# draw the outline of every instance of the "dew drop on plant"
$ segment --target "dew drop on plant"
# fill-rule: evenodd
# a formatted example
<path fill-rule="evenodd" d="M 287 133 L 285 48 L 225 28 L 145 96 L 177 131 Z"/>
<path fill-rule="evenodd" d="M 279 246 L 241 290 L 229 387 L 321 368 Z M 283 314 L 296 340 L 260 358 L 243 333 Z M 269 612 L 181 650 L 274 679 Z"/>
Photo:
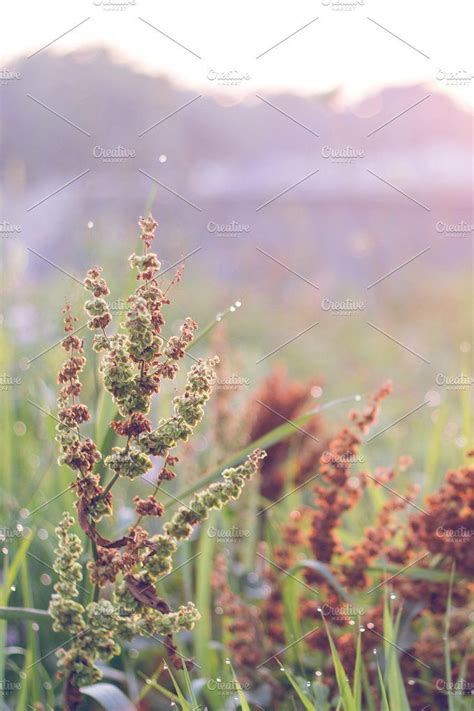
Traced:
<path fill-rule="evenodd" d="M 152 683 L 152 679 L 148 678 L 146 680 L 146 684 L 151 685 Z"/>
<path fill-rule="evenodd" d="M 52 686 L 50 682 L 46 681 L 43 684 L 44 689 L 49 690 L 53 687 Z"/>
<path fill-rule="evenodd" d="M 38 623 L 34 623 L 36 622 L 32 623 L 32 627 L 33 631 L 38 632 L 40 628 L 39 627 Z"/>
<path fill-rule="evenodd" d="M 355 625 L 355 621 L 354 620 L 350 620 L 349 623 L 351 625 Z"/>
<path fill-rule="evenodd" d="M 315 676 L 320 677 L 322 676 L 322 672 L 319 670 L 318 669 L 315 673 Z"/>
<path fill-rule="evenodd" d="M 2 548 L 2 552 L 4 555 L 8 555 L 8 548 L 4 547 Z"/>
<path fill-rule="evenodd" d="M 29 510 L 25 508 L 21 508 L 19 513 L 20 517 L 24 519 L 28 517 L 29 515 Z"/>
<path fill-rule="evenodd" d="M 408 681 L 408 685 L 413 686 L 415 683 L 416 682 L 412 679 L 409 679 Z"/>
<path fill-rule="evenodd" d="M 38 530 L 38 537 L 42 540 L 47 540 L 49 535 L 47 530 L 43 528 L 42 528 Z"/>
<path fill-rule="evenodd" d="M 365 627 L 360 627 L 360 632 L 365 632 Z"/>
<path fill-rule="evenodd" d="M 396 595 L 395 594 L 391 594 L 390 597 L 393 601 L 394 600 L 396 599 Z"/>
<path fill-rule="evenodd" d="M 285 668 L 284 667 L 280 667 L 280 671 L 284 672 L 285 670 Z"/>
<path fill-rule="evenodd" d="M 13 584 L 10 588 L 11 591 L 14 592 L 16 591 L 16 586 L 14 585 Z"/>
<path fill-rule="evenodd" d="M 40 582 L 45 586 L 46 586 L 50 585 L 52 581 L 51 577 L 47 574 L 42 574 L 40 577 Z"/>
<path fill-rule="evenodd" d="M 17 524 L 16 526 L 16 530 L 21 533 L 24 529 L 23 525 L 21 524 Z"/>
<path fill-rule="evenodd" d="M 229 664 L 228 665 L 230 664 L 230 660 L 229 659 L 225 659 L 225 664 Z"/>
<path fill-rule="evenodd" d="M 161 154 L 158 159 L 160 163 L 165 163 L 167 160 L 167 156 L 165 154 Z"/>
<path fill-rule="evenodd" d="M 367 624 L 367 628 L 369 629 L 373 629 L 374 627 L 374 623 L 371 622 Z"/>
<path fill-rule="evenodd" d="M 21 421 L 18 421 L 14 423 L 13 429 L 14 433 L 18 436 L 24 436 L 27 430 L 25 423 Z"/>
<path fill-rule="evenodd" d="M 220 683 L 221 682 L 221 678 L 217 677 L 216 676 L 216 681 Z"/>
<path fill-rule="evenodd" d="M 362 399 L 361 396 L 362 395 L 356 395 L 355 398 L 356 401 L 360 401 Z"/>
<path fill-rule="evenodd" d="M 311 682 L 309 681 L 307 681 L 306 684 L 307 687 L 310 687 L 311 686 Z"/>
<path fill-rule="evenodd" d="M 22 671 L 19 674 L 20 678 L 25 679 L 27 675 L 26 672 Z"/>
<path fill-rule="evenodd" d="M 88 229 L 92 229 L 94 226 L 94 222 L 92 221 L 88 221 L 87 225 Z"/>
<path fill-rule="evenodd" d="M 234 304 L 234 305 L 236 308 L 240 308 L 242 304 L 241 303 L 238 299 Z"/>

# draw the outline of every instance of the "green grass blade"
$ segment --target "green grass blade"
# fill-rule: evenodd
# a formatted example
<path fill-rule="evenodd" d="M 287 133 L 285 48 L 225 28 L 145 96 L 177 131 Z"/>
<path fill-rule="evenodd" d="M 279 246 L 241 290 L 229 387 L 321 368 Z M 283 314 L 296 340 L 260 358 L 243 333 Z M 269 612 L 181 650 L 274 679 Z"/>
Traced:
<path fill-rule="evenodd" d="M 214 657 L 210 649 L 210 643 L 212 635 L 212 593 L 210 579 L 212 573 L 214 552 L 216 539 L 211 537 L 208 533 L 209 528 L 215 525 L 218 518 L 218 512 L 213 512 L 208 519 L 208 525 L 201 527 L 198 549 L 199 554 L 199 563 L 196 567 L 196 605 L 201 614 L 201 618 L 195 628 L 195 652 L 200 664 L 204 676 L 211 678 L 216 672 L 213 665 Z"/>
<path fill-rule="evenodd" d="M 356 658 L 354 670 L 353 693 L 356 711 L 362 711 L 362 663 L 363 665 L 362 657 L 361 634 L 360 631 L 357 638 L 356 653 Z"/>
<path fill-rule="evenodd" d="M 352 692 L 346 673 L 342 664 L 331 634 L 329 628 L 324 619 L 323 619 L 331 650 L 332 658 L 336 676 L 339 691 L 344 711 L 357 711 L 354 698 Z"/>
<path fill-rule="evenodd" d="M 191 705 L 189 704 L 181 690 L 180 686 L 178 685 L 177 681 L 168 666 L 168 672 L 170 676 L 174 686 L 177 697 L 181 706 L 182 711 L 192 711 Z"/>
<path fill-rule="evenodd" d="M 318 711 L 318 709 L 303 692 L 297 682 L 293 674 L 284 667 L 281 667 L 290 683 L 295 691 L 304 708 L 308 711 Z"/>
<path fill-rule="evenodd" d="M 410 709 L 400 668 L 397 649 L 397 632 L 398 622 L 394 624 L 388 600 L 388 593 L 386 593 L 384 603 L 384 610 L 383 614 L 384 622 L 384 651 L 386 668 L 385 675 L 389 699 L 391 708 L 401 711 L 410 711 Z"/>
<path fill-rule="evenodd" d="M 239 464 L 256 448 L 260 448 L 265 449 L 291 436 L 296 432 L 313 417 L 320 414 L 321 412 L 338 404 L 354 401 L 359 396 L 351 396 L 346 398 L 340 398 L 329 402 L 317 407 L 302 415 L 290 421 L 278 426 L 266 434 L 250 443 L 213 469 L 199 481 L 178 494 L 177 498 L 182 499 L 191 495 L 203 487 L 207 486 L 220 476 L 223 469 Z M 167 508 L 171 509 L 177 504 L 173 501 Z"/>
<path fill-rule="evenodd" d="M 241 685 L 237 677 L 234 668 L 230 664 L 232 672 L 240 704 L 242 711 L 251 711 L 251 710 L 245 695 L 243 692 Z"/>
<path fill-rule="evenodd" d="M 453 563 L 451 571 L 451 576 L 445 616 L 444 645 L 445 670 L 447 686 L 447 689 L 452 690 L 452 671 L 449 639 L 450 627 L 450 622 L 452 607 L 452 591 L 455 567 Z M 448 707 L 449 711 L 454 711 L 454 701 L 452 693 L 448 693 Z"/>
<path fill-rule="evenodd" d="M 382 703 L 381 706 L 381 711 L 390 711 L 385 684 L 382 673 L 378 664 L 377 665 L 377 669 L 380 688 L 381 698 Z"/>

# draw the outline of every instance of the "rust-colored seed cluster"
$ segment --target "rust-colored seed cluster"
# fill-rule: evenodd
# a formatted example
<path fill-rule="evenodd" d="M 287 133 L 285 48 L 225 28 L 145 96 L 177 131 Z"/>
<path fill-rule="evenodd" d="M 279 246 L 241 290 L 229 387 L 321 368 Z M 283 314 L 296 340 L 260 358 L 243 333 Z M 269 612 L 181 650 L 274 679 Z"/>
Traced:
<path fill-rule="evenodd" d="M 290 440 L 284 440 L 268 448 L 268 456 L 262 466 L 261 487 L 262 496 L 275 501 L 281 496 L 285 484 L 288 479 L 300 483 L 313 474 L 325 445 L 318 441 L 322 431 L 322 419 L 316 414 L 304 426 L 305 433 L 296 431 Z M 289 378 L 284 368 L 280 366 L 276 368 L 257 390 L 249 407 L 246 418 L 249 422 L 248 442 L 253 442 L 273 429 L 298 416 L 310 408 L 311 389 L 315 386 L 317 381 L 302 384 Z M 292 451 L 298 451 L 298 457 L 290 459 Z M 287 470 L 291 465 L 291 473 L 287 477 Z"/>
<path fill-rule="evenodd" d="M 229 639 L 228 647 L 231 653 L 233 662 L 239 670 L 239 678 L 243 682 L 243 675 L 248 678 L 254 676 L 255 667 L 263 661 L 262 632 L 258 608 L 244 603 L 239 595 L 231 590 L 228 580 L 228 563 L 224 554 L 219 554 L 215 560 L 211 583 L 214 592 L 216 606 L 223 617 L 225 626 Z"/>
<path fill-rule="evenodd" d="M 328 444 L 320 460 L 319 475 L 321 482 L 314 487 L 314 508 L 304 507 L 291 513 L 291 521 L 280 528 L 283 541 L 264 554 L 272 558 L 273 565 L 265 565 L 264 574 L 268 587 L 268 593 L 263 603 L 261 616 L 268 645 L 273 651 L 284 648 L 287 641 L 282 590 L 286 577 L 281 571 L 289 571 L 300 558 L 313 559 L 318 565 L 305 569 L 305 582 L 316 592 L 312 596 L 300 588 L 299 618 L 314 626 L 323 618 L 331 627 L 344 669 L 352 675 L 355 663 L 355 630 L 361 623 L 365 631 L 361 637 L 362 651 L 366 657 L 370 683 L 376 696 L 378 683 L 372 652 L 381 642 L 372 630 L 383 635 L 383 606 L 384 582 L 376 586 L 377 578 L 369 570 L 375 561 L 386 561 L 401 570 L 412 565 L 428 570 L 436 560 L 437 569 L 447 574 L 444 581 L 399 575 L 390 580 L 390 586 L 395 595 L 394 612 L 405 603 L 417 610 L 413 624 L 422 621 L 422 631 L 409 650 L 413 657 L 401 654 L 402 669 L 408 678 L 421 679 L 423 670 L 413 655 L 432 667 L 435 676 L 445 679 L 444 652 L 439 642 L 443 635 L 449 588 L 448 578 L 453 565 L 461 577 L 452 588 L 453 618 L 450 639 L 454 675 L 461 672 L 462 664 L 474 669 L 474 654 L 465 652 L 472 643 L 472 633 L 467 631 L 468 601 L 474 589 L 469 579 L 474 563 L 472 541 L 474 526 L 474 466 L 468 466 L 447 473 L 445 484 L 402 522 L 399 515 L 408 509 L 412 512 L 418 489 L 414 484 L 402 493 L 394 482 L 399 472 L 405 471 L 413 464 L 410 457 L 403 455 L 394 467 L 375 469 L 373 475 L 364 470 L 354 475 L 352 469 L 369 428 L 376 422 L 381 403 L 392 390 L 389 382 L 371 397 L 365 409 L 348 414 L 352 426 L 343 428 Z M 340 533 L 344 515 L 355 507 L 369 486 L 377 488 L 387 496 L 372 525 L 365 529 L 360 540 L 349 548 L 342 544 Z M 325 683 L 333 692 L 337 690 L 326 631 L 320 623 L 318 628 L 307 634 L 303 642 L 324 655 Z M 413 708 L 444 703 L 443 691 L 414 683 L 406 688 Z M 328 573 L 349 594 L 367 592 L 364 607 L 354 609 L 331 582 Z M 323 574 L 319 564 L 323 564 L 327 574 Z"/>

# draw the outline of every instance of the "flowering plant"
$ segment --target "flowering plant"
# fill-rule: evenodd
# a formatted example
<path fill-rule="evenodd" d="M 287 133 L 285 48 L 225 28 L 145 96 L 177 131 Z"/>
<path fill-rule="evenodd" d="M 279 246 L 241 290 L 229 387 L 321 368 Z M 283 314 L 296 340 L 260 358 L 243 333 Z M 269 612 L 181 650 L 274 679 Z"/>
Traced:
<path fill-rule="evenodd" d="M 138 286 L 128 298 L 125 320 L 116 332 L 110 332 L 112 317 L 106 297 L 110 293 L 100 267 L 89 269 L 83 283 L 91 297 L 85 302 L 89 329 L 94 332 L 93 349 L 101 355 L 101 371 L 104 388 L 110 393 L 119 414 L 110 425 L 123 442 L 104 457 L 104 465 L 111 473 L 105 487 L 95 466 L 103 457 L 94 441 L 81 433 L 81 425 L 92 418 L 88 409 L 80 400 L 82 385 L 79 377 L 86 365 L 83 342 L 76 334 L 70 306 L 65 307 L 63 348 L 68 355 L 59 372 L 58 381 L 60 385 L 57 437 L 60 450 L 59 463 L 68 465 L 75 473 L 77 522 L 91 543 L 93 558 L 86 565 L 93 588 L 93 601 L 85 605 L 78 602 L 80 584 L 83 578 L 81 562 L 83 547 L 79 536 L 71 532 L 75 519 L 66 512 L 56 530 L 59 539 L 54 567 L 58 577 L 49 607 L 54 630 L 70 634 L 68 649 L 59 651 L 59 672 L 65 679 L 64 704 L 66 709 L 73 711 L 81 701 L 80 686 L 97 682 L 102 676 L 96 660 L 109 660 L 120 652 L 120 641 L 139 635 L 151 637 L 163 635 L 171 662 L 178 668 L 193 665 L 177 651 L 173 636 L 181 630 L 191 630 L 200 616 L 192 601 L 174 611 L 156 591 L 161 579 L 173 570 L 173 555 L 181 541 L 189 538 L 195 526 L 208 517 L 210 511 L 238 498 L 246 482 L 256 471 L 265 453 L 257 448 L 241 465 L 223 470 L 221 480 L 198 492 L 163 525 L 160 534 L 151 535 L 142 524 L 144 517 L 162 517 L 166 509 L 157 497 L 161 483 L 174 478 L 178 457 L 172 452 L 180 442 L 186 442 L 202 419 L 215 379 L 216 358 L 197 360 L 188 373 L 184 392 L 174 398 L 172 414 L 153 425 L 148 416 L 153 397 L 159 393 L 162 380 L 175 378 L 187 347 L 193 339 L 197 324 L 190 318 L 185 319 L 178 335 L 166 339 L 161 332 L 165 322 L 162 309 L 169 303 L 168 290 L 181 280 L 182 272 L 179 268 L 166 291 L 159 285 L 160 263 L 155 253 L 149 251 L 158 225 L 151 215 L 139 221 L 143 253 L 130 255 L 130 267 L 137 271 Z M 119 478 L 135 479 L 153 469 L 153 456 L 162 460 L 152 495 L 145 498 L 134 497 L 136 520 L 125 535 L 115 540 L 104 537 L 98 530 L 99 521 L 113 513 L 112 487 Z"/>

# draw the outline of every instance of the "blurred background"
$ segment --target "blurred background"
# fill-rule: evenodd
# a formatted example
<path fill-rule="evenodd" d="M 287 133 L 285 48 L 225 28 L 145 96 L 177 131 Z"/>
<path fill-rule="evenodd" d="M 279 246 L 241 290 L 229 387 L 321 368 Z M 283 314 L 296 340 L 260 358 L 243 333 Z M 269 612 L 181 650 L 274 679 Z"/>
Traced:
<path fill-rule="evenodd" d="M 283 10 L 243 2 L 231 12 L 214 2 L 157 7 L 151 2 L 98 1 L 9 5 L 3 30 L 1 238 L 3 273 L 3 333 L 15 345 L 13 359 L 4 374 L 18 376 L 27 359 L 36 358 L 21 376 L 27 387 L 54 386 L 48 362 L 59 354 L 34 357 L 60 339 L 60 306 L 65 298 L 82 298 L 78 280 L 91 264 L 103 264 L 120 300 L 124 261 L 135 245 L 137 217 L 149 208 L 160 223 L 158 251 L 166 267 L 186 256 L 186 284 L 175 307 L 177 320 L 187 315 L 190 292 L 194 316 L 204 324 L 237 299 L 244 304 L 229 326 L 229 342 L 243 354 L 241 367 L 256 385 L 278 358 L 296 374 L 322 378 L 324 398 L 368 391 L 388 376 L 395 383 L 394 414 L 402 415 L 428 398 L 431 406 L 457 398 L 470 385 L 445 382 L 468 372 L 471 363 L 472 247 L 472 88 L 462 2 L 447 14 L 431 4 L 387 3 L 342 2 L 304 3 Z M 464 447 L 454 411 L 445 437 Z M 291 343 L 257 364 L 257 360 L 293 338 Z"/>
<path fill-rule="evenodd" d="M 445 4 L 330 0 L 279 5 L 244 1 L 232 7 L 209 0 L 198 3 L 110 0 L 28 3 L 23 0 L 5 8 L 0 35 L 1 167 L 0 216 L 2 360 L 0 364 L 3 520 L 34 528 L 37 562 L 29 560 L 32 584 L 25 580 L 22 596 L 12 587 L 10 603 L 46 608 L 54 577 L 42 561 L 52 557 L 54 525 L 64 507 L 62 498 L 41 508 L 69 485 L 70 473 L 56 464 L 55 426 L 56 372 L 61 362 L 62 310 L 66 298 L 84 324 L 82 278 L 87 268 L 100 263 L 111 286 L 111 309 L 119 318 L 131 280 L 126 258 L 137 246 L 137 218 L 151 210 L 159 225 L 156 249 L 165 269 L 185 260 L 184 282 L 174 291 L 168 335 L 190 314 L 204 328 L 236 301 L 242 305 L 225 316 L 228 376 L 235 379 L 235 410 L 241 414 L 277 363 L 284 365 L 293 379 L 318 383 L 310 390 L 317 404 L 374 391 L 386 378 L 394 382 L 394 393 L 384 406 L 380 429 L 388 428 L 367 453 L 366 464 L 382 464 L 405 452 L 415 457 L 414 473 L 406 474 L 431 492 L 443 479 L 447 467 L 458 465 L 469 445 L 472 375 L 472 127 L 473 81 L 468 2 Z M 197 477 L 212 458 L 212 438 L 203 427 L 188 477 Z M 84 393 L 98 416 L 94 428 L 106 428 L 114 409 L 96 401 L 97 381 L 90 377 Z M 329 409 L 325 418 L 341 422 L 348 404 Z M 216 343 L 202 338 L 193 354 L 208 355 Z M 123 529 L 131 515 L 126 500 L 118 512 L 118 526 Z M 17 630 L 10 630 L 12 646 L 18 642 Z"/>

